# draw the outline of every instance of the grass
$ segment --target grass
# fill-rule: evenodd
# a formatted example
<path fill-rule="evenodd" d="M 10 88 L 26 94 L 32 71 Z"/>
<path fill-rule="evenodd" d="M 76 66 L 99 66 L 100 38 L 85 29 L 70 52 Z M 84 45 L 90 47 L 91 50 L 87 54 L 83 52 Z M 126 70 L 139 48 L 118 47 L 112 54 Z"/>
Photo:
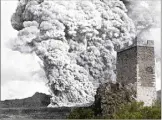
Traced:
<path fill-rule="evenodd" d="M 71 109 L 71 108 L 66 107 L 60 108 L 50 108 L 44 107 L 41 107 L 37 108 L 0 108 L 0 119 L 5 118 L 26 118 L 31 119 L 29 118 L 36 119 L 57 119 L 55 118 L 60 119 L 58 118 L 62 119 L 66 118 L 66 116 L 70 113 Z"/>

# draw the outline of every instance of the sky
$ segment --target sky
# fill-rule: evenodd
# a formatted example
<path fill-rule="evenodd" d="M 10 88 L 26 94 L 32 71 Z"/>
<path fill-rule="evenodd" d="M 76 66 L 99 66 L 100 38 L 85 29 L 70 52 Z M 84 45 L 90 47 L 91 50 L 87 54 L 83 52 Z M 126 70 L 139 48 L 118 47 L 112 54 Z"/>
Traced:
<path fill-rule="evenodd" d="M 40 59 L 33 53 L 34 54 L 23 54 L 17 51 L 12 51 L 9 47 L 8 49 L 7 43 L 11 40 L 16 37 L 17 33 L 17 31 L 12 28 L 10 20 L 11 19 L 11 15 L 13 14 L 15 10 L 17 5 L 17 1 L 11 0 L 10 2 L 9 0 L 5 1 L 3 0 L 1 3 L 1 100 L 9 99 L 22 98 L 28 97 L 33 95 L 36 92 L 42 92 L 48 94 L 49 94 L 48 88 L 46 85 L 47 80 L 46 79 L 43 70 L 41 69 L 40 64 L 42 64 Z M 157 29 L 152 29 L 153 38 L 155 39 L 155 51 L 158 56 L 160 56 L 160 47 L 161 43 L 160 36 L 160 28 L 155 28 Z M 160 63 L 159 60 L 156 64 L 156 76 L 158 76 L 156 80 L 156 88 L 157 90 L 161 89 L 161 77 L 160 79 L 161 73 Z"/>
<path fill-rule="evenodd" d="M 44 73 L 40 66 L 40 60 L 36 55 L 32 54 L 21 54 L 21 53 L 17 51 L 13 51 L 7 46 L 7 42 L 17 36 L 17 31 L 12 28 L 10 20 L 11 19 L 11 15 L 13 14 L 15 10 L 17 5 L 17 1 L 10 1 L 6 0 L 8 1 L 1 1 L 1 51 L 1 100 L 7 99 L 22 98 L 28 97 L 33 95 L 36 92 L 41 92 L 49 94 L 48 89 L 46 85 L 46 80 L 44 76 Z"/>

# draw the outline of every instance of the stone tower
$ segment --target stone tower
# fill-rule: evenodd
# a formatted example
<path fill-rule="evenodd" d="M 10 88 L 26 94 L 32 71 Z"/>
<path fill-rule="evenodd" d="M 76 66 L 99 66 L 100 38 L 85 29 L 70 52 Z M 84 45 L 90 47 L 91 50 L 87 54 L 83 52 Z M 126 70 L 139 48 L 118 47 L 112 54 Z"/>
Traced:
<path fill-rule="evenodd" d="M 155 66 L 154 47 L 154 41 L 150 40 L 148 40 L 140 42 L 136 38 L 133 42 L 133 44 L 129 45 L 129 43 L 125 43 L 123 47 L 117 46 L 115 48 L 117 52 L 117 62 L 116 67 L 117 77 L 117 81 L 126 84 L 131 83 L 136 85 L 136 93 L 137 101 L 143 101 L 146 106 L 148 106 L 152 105 L 152 104 L 156 98 L 155 78 Z"/>

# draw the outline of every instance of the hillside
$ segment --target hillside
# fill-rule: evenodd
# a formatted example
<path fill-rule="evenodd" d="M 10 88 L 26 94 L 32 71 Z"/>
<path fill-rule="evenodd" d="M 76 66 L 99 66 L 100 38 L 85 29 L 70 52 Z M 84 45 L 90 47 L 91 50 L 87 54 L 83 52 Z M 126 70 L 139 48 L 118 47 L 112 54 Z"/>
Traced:
<path fill-rule="evenodd" d="M 27 98 L 21 99 L 16 99 L 10 100 L 0 101 L 0 107 L 3 108 L 28 108 L 41 107 L 45 107 L 49 105 L 50 104 L 50 100 L 51 96 L 49 95 L 43 94 L 45 93 L 40 93 L 36 92 L 33 96 Z"/>

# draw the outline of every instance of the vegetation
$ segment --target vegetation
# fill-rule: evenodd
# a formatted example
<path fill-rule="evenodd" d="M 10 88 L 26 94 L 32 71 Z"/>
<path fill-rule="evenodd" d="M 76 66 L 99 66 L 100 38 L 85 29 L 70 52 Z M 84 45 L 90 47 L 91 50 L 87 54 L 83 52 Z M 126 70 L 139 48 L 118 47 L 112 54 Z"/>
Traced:
<path fill-rule="evenodd" d="M 156 102 L 153 106 L 144 106 L 144 103 L 142 102 L 132 102 L 132 103 L 124 105 L 122 105 L 118 111 L 117 111 L 115 115 L 114 113 L 114 118 L 117 119 L 160 119 L 161 117 L 161 107 L 160 102 Z"/>
<path fill-rule="evenodd" d="M 65 119 L 70 112 L 71 110 L 71 108 L 67 107 L 54 108 L 40 107 L 36 107 L 34 108 L 0 108 L 0 120 L 2 119 L 6 120 L 4 119 L 12 119 L 10 120 L 15 119 L 39 119 L 37 120 L 42 119 Z"/>
<path fill-rule="evenodd" d="M 134 102 L 130 103 L 121 105 L 119 109 L 117 110 L 115 114 L 113 114 L 113 118 L 106 118 L 109 119 L 161 119 L 161 107 L 160 102 L 156 102 L 154 105 L 150 106 L 144 106 L 144 103 L 142 102 Z M 71 119 L 96 119 L 103 118 L 105 117 L 101 116 L 98 117 L 94 115 L 94 110 L 91 108 L 76 108 L 69 114 L 68 118 Z"/>
<path fill-rule="evenodd" d="M 94 115 L 94 111 L 90 108 L 76 108 L 69 114 L 68 119 L 91 119 L 95 118 Z"/>
<path fill-rule="evenodd" d="M 136 94 L 135 85 L 132 84 L 124 85 L 118 82 L 115 83 L 111 82 L 106 82 L 108 83 L 101 84 L 98 88 L 96 92 L 95 99 L 95 101 L 93 105 L 94 110 L 95 114 L 95 116 L 105 118 L 109 118 L 109 119 L 113 118 L 114 113 L 119 109 L 122 104 L 127 104 L 132 102 L 135 101 Z"/>

